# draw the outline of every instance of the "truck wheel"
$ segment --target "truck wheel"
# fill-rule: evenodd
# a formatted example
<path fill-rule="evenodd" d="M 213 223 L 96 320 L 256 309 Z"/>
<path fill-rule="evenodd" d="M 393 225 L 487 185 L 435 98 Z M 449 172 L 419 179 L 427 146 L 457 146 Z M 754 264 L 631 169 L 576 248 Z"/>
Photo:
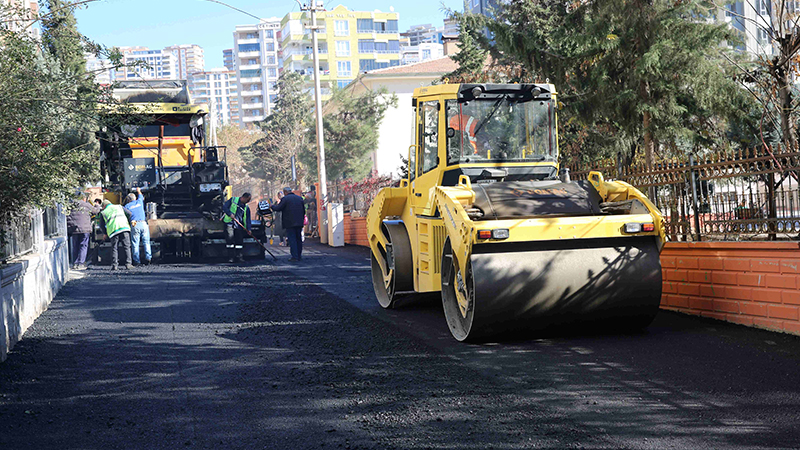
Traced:
<path fill-rule="evenodd" d="M 381 253 L 377 258 L 373 251 L 371 254 L 372 276 L 373 285 L 376 296 L 381 306 L 388 309 L 396 307 L 397 301 L 404 292 L 413 291 L 413 274 L 412 251 L 408 234 L 403 224 L 383 224 L 382 231 L 387 240 L 386 248 L 382 249 Z M 382 258 L 379 263 L 378 257 Z"/>

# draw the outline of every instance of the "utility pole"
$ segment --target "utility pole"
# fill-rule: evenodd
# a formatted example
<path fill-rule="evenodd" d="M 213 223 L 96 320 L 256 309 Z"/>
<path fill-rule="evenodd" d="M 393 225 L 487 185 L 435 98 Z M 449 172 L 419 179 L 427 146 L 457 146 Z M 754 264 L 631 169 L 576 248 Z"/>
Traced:
<path fill-rule="evenodd" d="M 315 99 L 316 124 L 318 156 L 318 175 L 319 189 L 317 193 L 317 200 L 320 204 L 326 220 L 327 218 L 327 183 L 325 167 L 325 155 L 323 129 L 323 118 L 322 113 L 321 90 L 319 76 L 318 42 L 317 33 L 318 28 L 316 18 L 316 11 L 324 11 L 321 0 L 311 0 L 305 5 L 301 4 L 299 0 L 295 0 L 300 6 L 301 11 L 310 11 L 311 26 L 307 28 L 311 31 L 312 39 L 313 68 L 315 89 L 314 91 Z M 323 222 L 323 217 L 317 217 L 321 243 L 328 243 L 328 238 L 327 227 L 320 226 Z"/>

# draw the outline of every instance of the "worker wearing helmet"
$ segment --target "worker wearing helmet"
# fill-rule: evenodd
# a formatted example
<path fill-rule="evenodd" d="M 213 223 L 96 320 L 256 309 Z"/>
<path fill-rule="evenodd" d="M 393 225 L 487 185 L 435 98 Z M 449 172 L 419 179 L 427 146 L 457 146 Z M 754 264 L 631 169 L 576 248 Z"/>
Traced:
<path fill-rule="evenodd" d="M 475 117 L 462 113 L 460 113 L 453 116 L 449 119 L 448 126 L 455 130 L 462 131 L 462 137 L 466 137 L 472 149 L 473 154 L 477 154 L 478 150 L 476 134 L 476 128 L 478 121 Z"/>

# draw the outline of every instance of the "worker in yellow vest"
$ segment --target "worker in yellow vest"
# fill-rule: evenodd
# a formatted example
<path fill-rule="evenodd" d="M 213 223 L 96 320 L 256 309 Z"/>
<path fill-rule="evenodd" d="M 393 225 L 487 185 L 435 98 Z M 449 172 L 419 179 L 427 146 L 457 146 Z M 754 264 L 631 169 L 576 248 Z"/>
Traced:
<path fill-rule="evenodd" d="M 251 193 L 245 192 L 239 197 L 234 197 L 226 201 L 223 206 L 223 221 L 226 225 L 226 245 L 230 262 L 239 262 L 243 261 L 243 249 L 244 231 L 239 224 L 244 225 L 249 231 L 250 227 L 250 211 L 247 205 L 251 200 Z"/>
<path fill-rule="evenodd" d="M 111 270 L 118 270 L 118 255 L 120 244 L 125 254 L 125 269 L 132 269 L 131 244 L 130 236 L 131 226 L 131 212 L 122 206 L 113 204 L 108 200 L 104 200 L 102 204 L 102 210 L 98 215 L 100 228 L 105 230 L 107 235 L 111 240 L 111 261 L 112 265 Z"/>

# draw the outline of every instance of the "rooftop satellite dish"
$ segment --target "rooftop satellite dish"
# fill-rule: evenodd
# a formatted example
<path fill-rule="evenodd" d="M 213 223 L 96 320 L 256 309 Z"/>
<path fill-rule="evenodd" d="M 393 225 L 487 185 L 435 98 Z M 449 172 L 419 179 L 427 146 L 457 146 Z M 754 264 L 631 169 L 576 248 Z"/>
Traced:
<path fill-rule="evenodd" d="M 393 6 L 390 6 L 389 8 L 390 12 L 394 12 L 395 10 Z"/>

